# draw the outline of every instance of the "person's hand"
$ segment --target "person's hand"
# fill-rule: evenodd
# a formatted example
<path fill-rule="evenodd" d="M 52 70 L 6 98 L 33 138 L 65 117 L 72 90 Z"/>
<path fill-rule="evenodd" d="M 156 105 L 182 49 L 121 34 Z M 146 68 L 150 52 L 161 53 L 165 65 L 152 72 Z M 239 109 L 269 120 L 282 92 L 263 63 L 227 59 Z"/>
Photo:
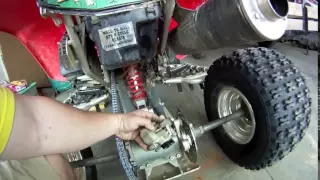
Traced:
<path fill-rule="evenodd" d="M 137 110 L 126 114 L 121 114 L 119 118 L 118 119 L 118 128 L 115 134 L 118 137 L 124 140 L 135 140 L 142 148 L 147 149 L 147 145 L 143 142 L 139 134 L 140 127 L 144 127 L 150 130 L 155 130 L 154 122 L 160 122 L 161 120 L 158 116 L 152 113 L 141 110 Z"/>

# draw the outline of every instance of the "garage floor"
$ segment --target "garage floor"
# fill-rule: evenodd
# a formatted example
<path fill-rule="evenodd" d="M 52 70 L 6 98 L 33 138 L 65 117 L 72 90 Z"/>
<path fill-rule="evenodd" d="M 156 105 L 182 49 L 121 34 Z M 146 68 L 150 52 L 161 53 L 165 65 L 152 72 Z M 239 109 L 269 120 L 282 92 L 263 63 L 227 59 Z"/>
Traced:
<path fill-rule="evenodd" d="M 302 142 L 298 145 L 296 149 L 280 162 L 271 167 L 264 170 L 256 171 L 248 171 L 237 166 L 226 157 L 216 143 L 210 133 L 205 135 L 198 141 L 199 153 L 199 162 L 202 167 L 200 170 L 189 175 L 176 179 L 179 180 L 232 180 L 237 180 L 241 179 L 248 180 L 298 180 L 302 179 L 307 180 L 316 180 L 318 175 L 317 132 L 318 127 L 317 114 L 317 62 L 317 52 L 310 50 L 308 56 L 304 54 L 305 49 L 296 48 L 286 44 L 276 44 L 274 48 L 288 56 L 302 72 L 305 76 L 311 92 L 312 100 L 312 117 L 309 130 Z M 192 91 L 185 85 L 183 93 L 178 92 L 176 86 L 164 86 L 162 85 L 158 87 L 158 92 L 166 106 L 172 113 L 176 111 L 176 108 L 180 108 L 189 121 L 196 125 L 207 122 L 206 114 L 204 110 L 202 93 L 199 87 Z M 99 165 L 97 167 L 99 179 L 126 180 L 125 174 L 119 162 Z M 116 152 L 114 137 L 108 139 L 93 146 L 94 154 L 98 156 Z M 196 64 L 209 66 L 212 62 L 226 52 L 231 51 L 236 48 L 229 48 L 227 49 L 220 49 L 210 52 L 206 58 L 202 60 L 195 60 L 187 57 L 186 61 Z"/>

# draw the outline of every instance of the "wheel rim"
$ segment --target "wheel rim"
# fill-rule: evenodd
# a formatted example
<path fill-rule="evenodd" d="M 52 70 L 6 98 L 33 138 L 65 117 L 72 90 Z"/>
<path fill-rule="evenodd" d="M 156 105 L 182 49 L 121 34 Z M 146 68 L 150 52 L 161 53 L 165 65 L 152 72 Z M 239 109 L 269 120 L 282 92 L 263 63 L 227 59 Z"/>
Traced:
<path fill-rule="evenodd" d="M 229 86 L 224 86 L 220 91 L 218 95 L 218 100 L 217 104 L 219 117 L 221 118 L 229 115 L 238 110 L 242 110 L 245 112 L 244 116 L 238 118 L 227 123 L 222 126 L 227 135 L 235 142 L 239 144 L 246 144 L 250 142 L 255 134 L 256 124 L 253 110 L 249 102 L 245 96 L 237 89 L 233 87 Z"/>

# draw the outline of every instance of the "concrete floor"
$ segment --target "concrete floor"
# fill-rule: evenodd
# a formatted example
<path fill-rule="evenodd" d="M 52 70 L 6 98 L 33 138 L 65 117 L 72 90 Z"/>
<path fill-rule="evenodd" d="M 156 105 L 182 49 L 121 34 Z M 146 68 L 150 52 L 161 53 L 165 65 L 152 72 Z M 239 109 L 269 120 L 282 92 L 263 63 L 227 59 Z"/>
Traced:
<path fill-rule="evenodd" d="M 308 132 L 305 137 L 295 150 L 280 162 L 269 168 L 258 171 L 249 171 L 239 167 L 228 159 L 223 153 L 214 140 L 210 133 L 205 135 L 198 141 L 199 153 L 199 162 L 202 167 L 200 170 L 189 175 L 176 179 L 179 180 L 211 180 L 215 179 L 224 180 L 239 180 L 237 179 L 253 180 L 257 179 L 262 180 L 315 180 L 318 176 L 317 131 L 318 127 L 317 104 L 317 52 L 311 50 L 308 56 L 304 54 L 304 49 L 296 48 L 286 44 L 276 44 L 274 48 L 285 54 L 292 60 L 305 76 L 311 92 L 312 100 L 312 117 L 310 126 Z M 192 91 L 185 87 L 182 93 L 177 92 L 176 86 L 166 86 L 160 85 L 157 90 L 159 94 L 166 106 L 172 113 L 176 111 L 176 108 L 180 108 L 189 121 L 196 125 L 207 122 L 207 118 L 204 110 L 202 92 L 199 87 Z M 115 162 L 110 164 L 97 165 L 99 179 L 104 179 L 123 180 L 127 179 L 119 162 Z M 94 155 L 105 155 L 116 151 L 114 138 L 108 139 L 93 146 Z M 226 52 L 236 48 L 228 48 L 226 49 L 220 49 L 209 52 L 207 58 L 200 60 L 195 60 L 187 57 L 186 61 L 196 64 L 208 66 L 216 59 Z"/>

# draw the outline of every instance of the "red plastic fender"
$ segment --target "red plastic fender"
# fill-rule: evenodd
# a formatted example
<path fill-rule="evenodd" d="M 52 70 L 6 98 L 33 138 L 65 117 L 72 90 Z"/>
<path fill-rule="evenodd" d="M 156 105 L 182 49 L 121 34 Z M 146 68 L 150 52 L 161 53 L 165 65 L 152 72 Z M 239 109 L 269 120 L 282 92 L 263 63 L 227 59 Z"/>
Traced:
<path fill-rule="evenodd" d="M 177 4 L 182 8 L 189 10 L 194 10 L 196 9 L 201 5 L 207 1 L 208 0 L 176 0 Z"/>
<path fill-rule="evenodd" d="M 62 36 L 65 31 L 63 24 L 60 28 L 56 27 L 51 19 L 44 19 L 40 16 L 39 9 L 36 4 L 36 0 L 2 0 L 0 3 L 0 10 L 1 14 L 0 19 L 0 31 L 6 32 L 11 34 L 15 36 L 19 39 L 35 58 L 46 73 L 49 78 L 56 80 L 65 81 L 66 79 L 61 75 L 60 71 L 58 53 L 58 46 L 57 44 L 60 40 Z"/>

